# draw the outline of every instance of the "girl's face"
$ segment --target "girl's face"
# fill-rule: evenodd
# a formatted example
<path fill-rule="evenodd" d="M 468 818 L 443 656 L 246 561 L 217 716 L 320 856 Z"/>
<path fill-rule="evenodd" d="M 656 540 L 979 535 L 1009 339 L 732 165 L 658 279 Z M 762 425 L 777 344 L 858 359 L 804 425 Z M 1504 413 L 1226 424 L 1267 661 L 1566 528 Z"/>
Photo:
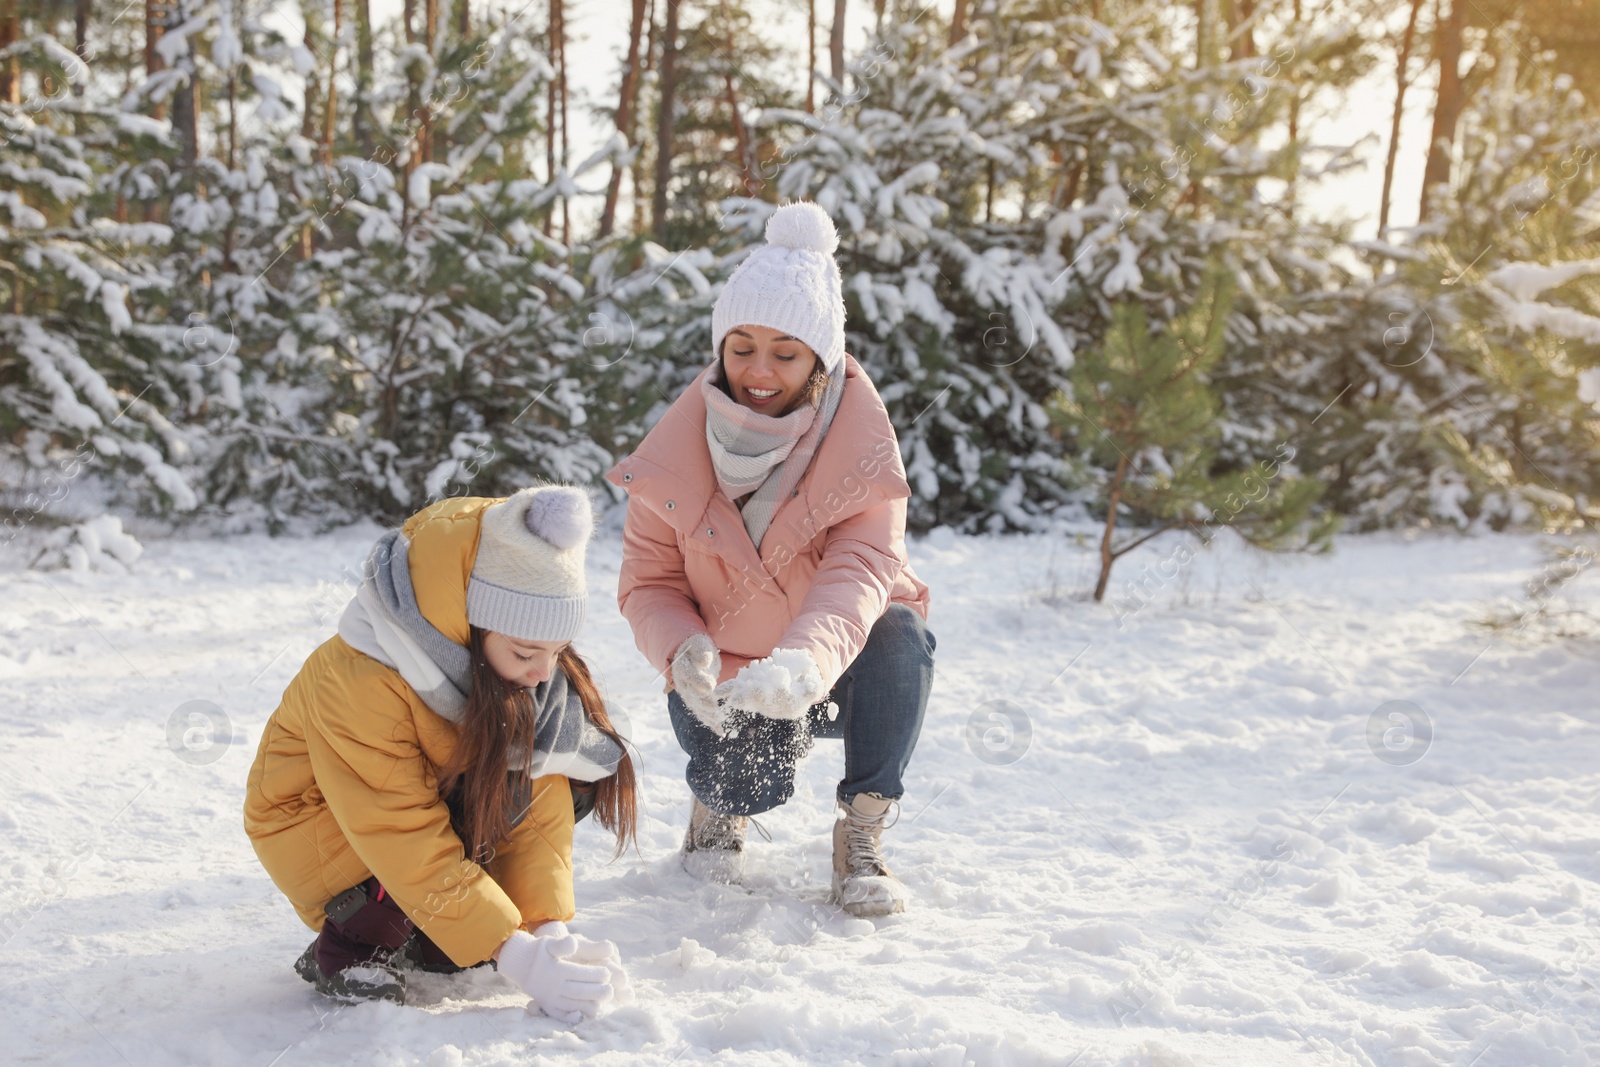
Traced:
<path fill-rule="evenodd" d="M 507 682 L 532 687 L 550 679 L 554 672 L 559 653 L 566 647 L 566 643 L 526 641 L 491 631 L 484 635 L 483 648 L 490 667 Z"/>
<path fill-rule="evenodd" d="M 738 403 L 754 411 L 775 416 L 787 415 L 800 400 L 808 380 L 819 362 L 813 350 L 803 342 L 777 330 L 755 325 L 742 325 L 729 330 L 723 342 L 723 367 L 732 398 Z"/>

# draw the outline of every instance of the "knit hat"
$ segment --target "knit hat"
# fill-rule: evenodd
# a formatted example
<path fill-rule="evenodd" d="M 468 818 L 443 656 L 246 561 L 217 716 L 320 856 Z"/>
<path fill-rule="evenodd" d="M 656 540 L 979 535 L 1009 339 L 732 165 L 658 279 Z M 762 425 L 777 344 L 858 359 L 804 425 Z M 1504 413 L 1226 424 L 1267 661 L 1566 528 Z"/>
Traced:
<path fill-rule="evenodd" d="M 814 203 L 798 202 L 781 206 L 769 217 L 765 230 L 767 243 L 750 254 L 728 279 L 717 299 L 712 316 L 712 349 L 718 354 L 727 331 L 746 323 L 779 330 L 806 343 L 816 354 L 828 374 L 836 373 L 843 365 L 845 312 L 840 271 L 833 255 L 839 243 L 834 224 L 825 211 Z"/>
<path fill-rule="evenodd" d="M 585 548 L 593 528 L 593 515 L 588 493 L 574 486 L 548 485 L 524 489 L 483 511 L 478 549 L 467 587 L 467 618 L 472 625 L 525 641 L 569 642 L 581 629 L 586 607 Z"/>

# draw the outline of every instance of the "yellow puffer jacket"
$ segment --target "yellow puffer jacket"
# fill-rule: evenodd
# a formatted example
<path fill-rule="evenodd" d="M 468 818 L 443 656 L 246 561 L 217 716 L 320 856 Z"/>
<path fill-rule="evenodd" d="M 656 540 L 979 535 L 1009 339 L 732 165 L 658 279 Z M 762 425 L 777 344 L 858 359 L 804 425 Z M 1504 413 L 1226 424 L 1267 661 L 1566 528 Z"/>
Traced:
<path fill-rule="evenodd" d="M 460 967 L 483 961 L 516 929 L 574 915 L 571 861 L 573 806 L 568 780 L 557 774 L 535 780 L 531 811 L 496 848 L 486 871 L 467 857 L 438 790 L 438 771 L 454 750 L 456 726 L 429 709 L 397 672 L 334 637 L 318 647 L 295 677 L 266 726 L 248 779 L 244 825 L 263 866 L 308 926 L 320 931 L 328 899 L 374 875 L 419 927 Z M 442 633 L 464 646 L 469 640 L 465 592 L 476 554 L 482 513 L 496 499 L 468 498 L 441 501 L 408 519 L 410 575 L 422 614 Z"/>

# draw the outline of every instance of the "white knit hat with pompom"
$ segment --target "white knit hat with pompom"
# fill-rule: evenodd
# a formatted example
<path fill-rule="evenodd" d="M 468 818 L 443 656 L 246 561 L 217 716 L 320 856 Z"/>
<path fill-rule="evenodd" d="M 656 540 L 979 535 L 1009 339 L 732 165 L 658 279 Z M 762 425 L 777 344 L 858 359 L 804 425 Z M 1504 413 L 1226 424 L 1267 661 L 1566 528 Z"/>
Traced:
<path fill-rule="evenodd" d="M 593 529 L 592 507 L 587 492 L 574 486 L 549 485 L 526 488 L 483 511 L 478 549 L 467 588 L 467 613 L 470 624 L 524 641 L 571 641 L 581 629 L 586 609 L 585 549 Z"/>
<path fill-rule="evenodd" d="M 840 271 L 833 255 L 839 243 L 834 224 L 826 212 L 814 203 L 800 202 L 780 206 L 769 218 L 765 230 L 767 244 L 754 250 L 728 279 L 717 299 L 712 316 L 712 353 L 720 354 L 722 341 L 730 329 L 743 325 L 757 325 L 779 330 L 806 343 L 817 355 L 827 373 L 836 373 L 843 365 L 845 312 Z"/>

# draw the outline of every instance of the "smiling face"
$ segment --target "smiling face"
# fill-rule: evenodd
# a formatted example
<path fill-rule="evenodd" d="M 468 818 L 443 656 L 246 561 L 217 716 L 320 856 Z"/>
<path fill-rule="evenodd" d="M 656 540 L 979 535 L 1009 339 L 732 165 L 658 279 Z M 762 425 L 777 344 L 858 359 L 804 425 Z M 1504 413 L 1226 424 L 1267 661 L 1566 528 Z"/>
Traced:
<path fill-rule="evenodd" d="M 495 632 L 486 632 L 483 643 L 484 653 L 491 668 L 502 678 L 511 683 L 532 687 L 548 680 L 553 675 L 559 653 L 567 646 L 565 642 L 526 641 Z"/>
<path fill-rule="evenodd" d="M 732 398 L 741 405 L 764 414 L 780 416 L 790 413 L 806 396 L 808 381 L 820 362 L 810 347 L 793 337 L 771 328 L 747 324 L 730 329 L 723 342 L 722 359 L 725 376 Z"/>

